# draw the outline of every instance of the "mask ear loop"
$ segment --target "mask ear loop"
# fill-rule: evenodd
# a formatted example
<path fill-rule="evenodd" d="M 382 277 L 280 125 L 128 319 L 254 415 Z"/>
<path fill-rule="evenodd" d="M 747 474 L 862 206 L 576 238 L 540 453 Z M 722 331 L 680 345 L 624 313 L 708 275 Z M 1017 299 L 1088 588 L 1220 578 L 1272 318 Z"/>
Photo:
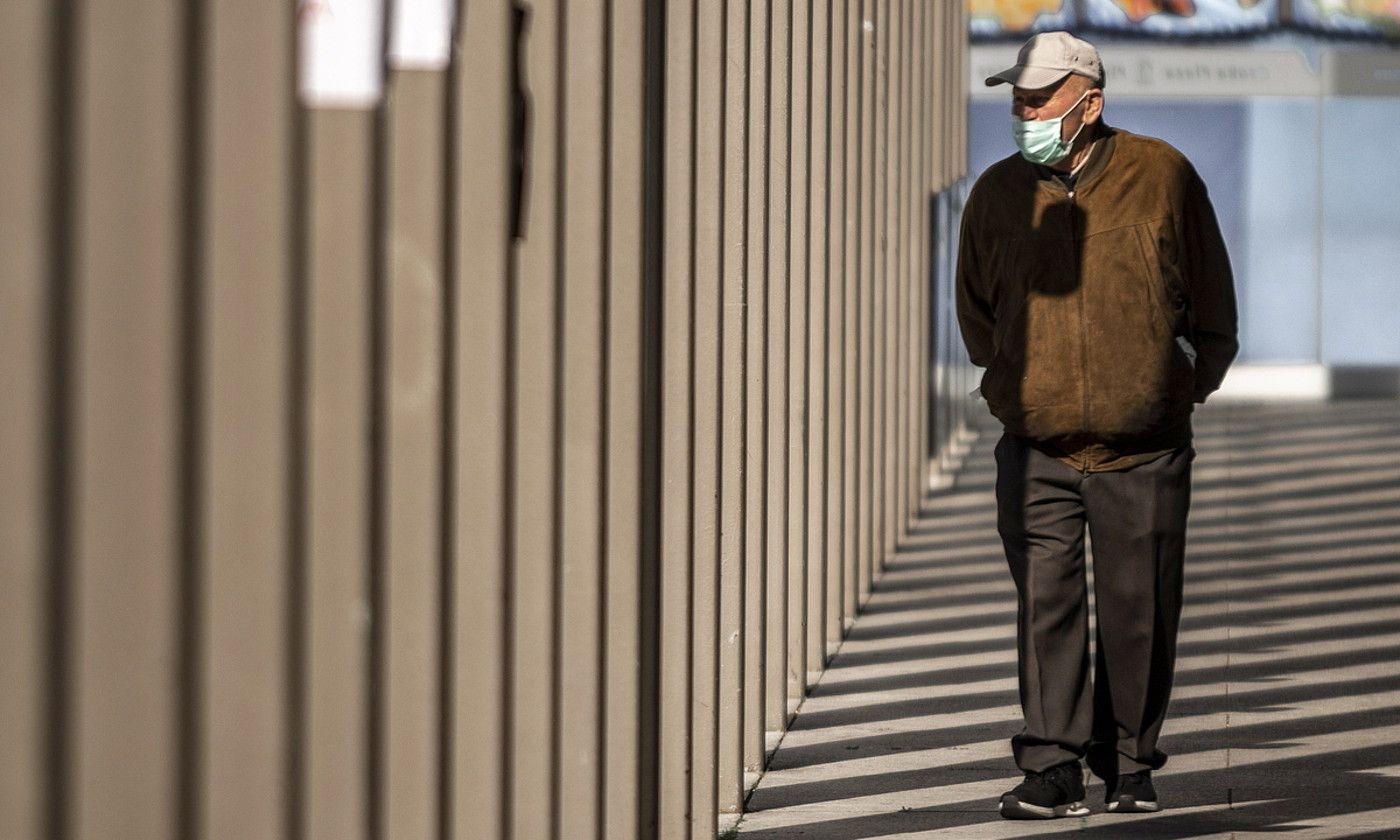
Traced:
<path fill-rule="evenodd" d="M 1067 116 L 1084 101 L 1093 89 L 1085 91 L 1077 101 L 1062 115 L 1057 119 L 1062 120 Z M 1072 137 L 1068 139 L 1067 143 L 1072 147 L 1077 138 L 1087 124 L 1087 122 L 1081 121 L 1081 124 Z"/>

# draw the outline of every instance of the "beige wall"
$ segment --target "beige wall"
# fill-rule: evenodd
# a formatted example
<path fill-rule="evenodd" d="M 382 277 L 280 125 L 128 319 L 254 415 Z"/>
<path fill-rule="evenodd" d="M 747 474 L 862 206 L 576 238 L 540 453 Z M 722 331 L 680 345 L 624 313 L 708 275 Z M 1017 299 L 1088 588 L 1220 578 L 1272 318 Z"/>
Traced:
<path fill-rule="evenodd" d="M 916 513 L 928 480 L 929 443 L 955 438 L 961 411 L 930 365 L 938 206 L 964 172 L 962 4 L 908 0 L 533 0 L 518 43 L 510 2 L 460 2 L 456 51 L 447 70 L 389 69 L 379 105 L 305 108 L 296 101 L 296 18 L 287 0 L 14 1 L 0 6 L 0 172 L 0 477 L 0 837 L 17 840 L 231 838 L 710 839 L 722 812 L 733 812 Z M 514 215 L 513 89 L 518 76 L 528 98 L 522 202 Z"/>

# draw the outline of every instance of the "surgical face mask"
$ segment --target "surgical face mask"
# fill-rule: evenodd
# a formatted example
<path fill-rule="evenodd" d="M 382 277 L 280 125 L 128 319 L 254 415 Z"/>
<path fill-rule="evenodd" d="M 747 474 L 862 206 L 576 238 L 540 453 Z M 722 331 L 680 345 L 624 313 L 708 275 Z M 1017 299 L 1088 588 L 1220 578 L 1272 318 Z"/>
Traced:
<path fill-rule="evenodd" d="M 1064 114 L 1056 118 L 1040 120 L 1029 120 L 1013 119 L 1013 136 L 1022 156 L 1031 162 L 1049 166 L 1061 161 L 1069 152 L 1075 140 L 1084 127 L 1084 122 L 1069 140 L 1061 139 L 1061 125 L 1064 117 L 1074 110 L 1087 96 L 1090 91 L 1086 91 Z"/>

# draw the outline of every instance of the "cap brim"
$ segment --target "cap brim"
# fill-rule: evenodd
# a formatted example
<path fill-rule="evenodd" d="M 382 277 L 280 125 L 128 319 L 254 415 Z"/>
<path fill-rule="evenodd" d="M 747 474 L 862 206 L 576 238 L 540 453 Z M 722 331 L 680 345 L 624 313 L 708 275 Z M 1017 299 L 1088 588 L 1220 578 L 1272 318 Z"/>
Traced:
<path fill-rule="evenodd" d="M 1017 65 L 985 79 L 985 85 L 989 87 L 1004 83 L 1030 90 L 1048 87 L 1058 82 L 1074 71 L 1068 70 L 1034 67 L 1029 67 Z"/>

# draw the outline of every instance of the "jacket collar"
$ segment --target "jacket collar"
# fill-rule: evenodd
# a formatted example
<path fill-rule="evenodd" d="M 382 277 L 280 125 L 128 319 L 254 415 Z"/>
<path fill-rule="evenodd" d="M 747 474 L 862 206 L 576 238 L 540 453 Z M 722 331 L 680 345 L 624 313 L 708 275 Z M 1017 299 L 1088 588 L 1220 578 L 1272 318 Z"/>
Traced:
<path fill-rule="evenodd" d="M 1101 119 L 1094 126 L 1096 134 L 1094 146 L 1076 181 L 1076 192 L 1081 191 L 1093 182 L 1104 170 L 1113 153 L 1115 138 L 1118 132 Z M 1030 164 L 1039 180 L 1064 193 L 1065 188 L 1063 183 L 1051 168 L 1039 164 Z"/>

